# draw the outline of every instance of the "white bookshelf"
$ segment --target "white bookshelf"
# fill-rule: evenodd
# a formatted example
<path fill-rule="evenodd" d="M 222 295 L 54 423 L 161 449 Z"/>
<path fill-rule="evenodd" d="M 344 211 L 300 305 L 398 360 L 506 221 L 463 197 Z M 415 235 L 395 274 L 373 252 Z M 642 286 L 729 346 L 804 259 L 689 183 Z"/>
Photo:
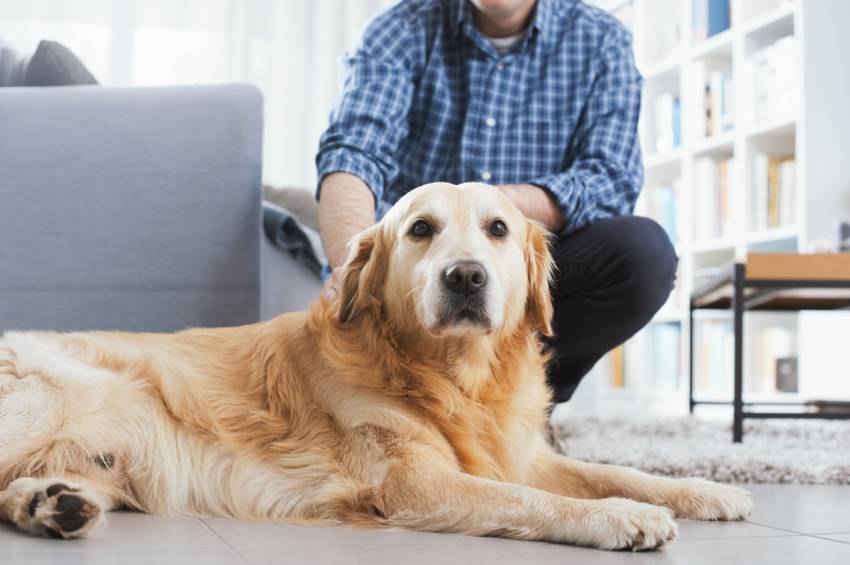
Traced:
<path fill-rule="evenodd" d="M 625 387 L 613 386 L 611 355 L 594 368 L 590 396 L 617 411 L 620 403 L 655 412 L 682 413 L 687 411 L 688 298 L 701 271 L 721 268 L 750 251 L 807 251 L 820 240 L 829 239 L 833 219 L 850 219 L 850 107 L 850 32 L 845 28 L 850 19 L 850 3 L 846 0 L 734 0 L 730 2 L 731 28 L 707 39 L 697 40 L 692 36 L 692 0 L 634 0 L 614 3 L 614 7 L 633 30 L 636 61 L 645 81 L 640 131 L 645 168 L 645 186 L 636 213 L 648 215 L 652 191 L 677 179 L 678 236 L 675 245 L 680 258 L 679 279 L 673 296 L 650 325 L 676 323 L 681 327 L 679 379 L 673 389 L 654 390 L 649 375 L 629 373 L 629 362 L 625 362 Z M 794 110 L 757 120 L 752 81 L 752 63 L 758 50 L 788 36 L 794 36 L 793 53 L 786 62 L 796 67 Z M 794 175 L 793 221 L 772 228 L 757 228 L 751 218 L 755 211 L 754 162 L 758 153 L 792 156 L 796 164 Z M 720 159 L 735 158 L 729 170 L 728 198 L 729 222 L 728 232 L 714 237 L 697 237 L 693 228 L 701 211 L 697 163 L 701 158 Z M 700 67 L 724 70 L 732 75 L 735 126 L 708 137 L 702 135 L 699 116 L 704 100 L 694 78 Z M 655 146 L 655 98 L 666 92 L 678 96 L 681 107 L 681 145 L 659 151 Z M 755 348 L 756 332 L 767 323 L 785 326 L 796 337 L 798 326 L 797 315 L 751 314 L 745 325 L 745 352 Z M 795 400 L 797 396 L 752 389 L 749 398 Z M 698 313 L 697 320 L 724 320 L 725 313 Z M 626 344 L 625 356 L 628 360 L 630 348 L 643 348 L 639 337 Z M 653 371 L 642 363 L 637 363 L 635 372 Z"/>

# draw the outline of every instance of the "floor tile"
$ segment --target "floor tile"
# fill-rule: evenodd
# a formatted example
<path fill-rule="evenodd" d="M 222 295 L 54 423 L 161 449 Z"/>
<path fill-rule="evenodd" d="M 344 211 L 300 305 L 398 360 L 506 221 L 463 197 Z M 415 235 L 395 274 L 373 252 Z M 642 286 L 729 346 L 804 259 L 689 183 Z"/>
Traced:
<path fill-rule="evenodd" d="M 429 536 L 441 536 L 435 540 L 439 543 L 444 540 L 445 534 L 435 534 L 397 530 L 386 531 L 345 527 L 246 523 L 234 520 L 214 518 L 203 520 L 232 546 L 239 551 L 264 550 L 272 550 L 291 547 L 295 545 L 313 545 L 320 547 L 354 544 L 372 546 L 423 544 L 431 542 Z M 759 525 L 742 522 L 700 522 L 688 520 L 679 520 L 680 531 L 678 539 L 709 539 L 784 536 L 795 534 Z"/>
<path fill-rule="evenodd" d="M 789 530 L 809 534 L 839 533 L 850 532 L 850 490 L 850 486 L 792 485 L 743 485 L 754 494 L 755 507 L 749 519 L 751 523 Z"/>
<path fill-rule="evenodd" d="M 659 551 L 637 554 L 600 551 L 552 544 L 397 530 L 360 529 L 351 527 L 252 523 L 225 519 L 164 519 L 133 513 L 111 513 L 105 526 L 90 539 L 64 542 L 30 537 L 5 525 L 0 525 L 0 563 L 6 565 L 59 563 L 66 565 L 80 563 L 134 565 L 141 562 L 162 565 L 202 562 L 206 565 L 230 564 L 345 563 L 379 565 L 386 563 L 459 563 L 466 565 L 512 563 L 558 564 L 570 560 L 586 565 L 629 563 L 687 564 L 692 565 L 723 563 L 727 565 L 762 562 L 774 564 L 819 563 L 850 563 L 850 518 L 845 509 L 850 506 L 850 487 L 759 485 L 747 486 L 754 494 L 756 506 L 750 522 L 697 522 L 681 520 L 679 538 Z M 797 535 L 793 531 L 819 535 Z"/>
<path fill-rule="evenodd" d="M 90 550 L 70 551 L 59 551 L 7 552 L 0 548 L 0 561 L 5 565 L 149 565 L 182 565 L 200 563 L 204 565 L 243 565 L 247 563 L 242 557 L 232 551 L 97 551 Z"/>
<path fill-rule="evenodd" d="M 106 522 L 93 532 L 89 538 L 78 540 L 54 540 L 30 536 L 5 524 L 0 525 L 0 551 L 62 551 L 91 550 L 106 551 L 121 550 L 126 551 L 167 550 L 218 550 L 225 551 L 230 548 L 201 521 L 195 518 L 161 518 L 134 512 L 114 512 L 107 515 Z"/>
<path fill-rule="evenodd" d="M 739 521 L 734 522 L 681 520 L 678 520 L 679 532 L 677 539 L 681 540 L 688 539 L 713 539 L 759 537 L 772 537 L 790 535 L 800 535 L 794 533 L 765 526 Z"/>
<path fill-rule="evenodd" d="M 625 552 L 611 552 L 543 543 L 444 535 L 440 540 L 430 540 L 414 535 L 408 537 L 408 544 L 395 544 L 375 546 L 341 544 L 323 548 L 309 544 L 292 547 L 285 551 L 277 550 L 246 551 L 241 553 L 253 565 L 278 565 L 292 563 L 310 563 L 316 565 L 327 565 L 341 563 L 379 565 L 400 563 L 430 565 L 434 564 L 489 565 L 500 563 L 532 563 L 539 565 L 574 563 L 585 565 L 714 565 L 751 565 L 755 563 L 769 563 L 773 565 L 846 565 L 850 559 L 850 546 L 807 536 L 791 536 L 771 538 L 745 538 L 718 540 L 677 540 L 657 551 L 637 553 Z"/>

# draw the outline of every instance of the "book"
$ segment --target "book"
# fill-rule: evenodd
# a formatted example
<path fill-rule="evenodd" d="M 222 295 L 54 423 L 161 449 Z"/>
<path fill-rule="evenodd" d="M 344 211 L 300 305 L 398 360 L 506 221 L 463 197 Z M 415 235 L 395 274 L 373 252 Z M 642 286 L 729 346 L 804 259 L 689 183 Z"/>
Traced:
<path fill-rule="evenodd" d="M 796 161 L 792 158 L 788 158 L 781 162 L 779 169 L 779 219 L 780 225 L 785 226 L 793 225 L 796 219 L 794 214 L 796 193 L 795 189 L 797 173 L 796 172 Z"/>
<path fill-rule="evenodd" d="M 651 373 L 650 384 L 654 390 L 674 390 L 678 388 L 680 379 L 682 365 L 681 354 L 681 328 L 678 322 L 660 322 L 652 324 L 650 328 L 650 361 Z"/>
<path fill-rule="evenodd" d="M 622 345 L 615 348 L 611 351 L 611 385 L 615 388 L 623 388 L 625 384 L 624 355 L 624 348 Z"/>
<path fill-rule="evenodd" d="M 723 32 L 731 27 L 731 19 L 730 0 L 691 0 L 691 18 L 692 34 L 694 42 L 699 42 Z"/>
<path fill-rule="evenodd" d="M 724 397 L 732 395 L 733 385 L 734 338 L 731 322 L 723 320 L 699 320 L 697 328 L 697 340 L 695 366 L 695 389 L 703 394 L 707 394 L 713 397 Z"/>
<path fill-rule="evenodd" d="M 651 188 L 648 210 L 649 216 L 659 223 L 674 244 L 678 243 L 679 235 L 678 231 L 679 221 L 678 217 L 679 211 L 678 203 L 680 193 L 681 193 L 678 181 L 675 182 Z"/>
<path fill-rule="evenodd" d="M 757 356 L 755 369 L 756 373 L 749 381 L 749 389 L 754 392 L 765 393 L 771 393 L 780 390 L 780 375 L 777 364 L 780 359 L 787 359 L 793 356 L 792 345 L 793 337 L 791 332 L 788 328 L 780 326 L 772 326 L 762 330 L 758 335 L 756 349 Z M 788 387 L 786 382 L 782 387 Z"/>
<path fill-rule="evenodd" d="M 707 240 L 723 237 L 731 237 L 733 230 L 732 214 L 734 158 L 717 159 L 707 157 L 698 159 L 695 163 L 694 174 L 695 181 L 694 192 L 694 223 L 695 231 L 694 236 L 696 241 Z"/>
<path fill-rule="evenodd" d="M 681 106 L 679 98 L 672 93 L 664 93 L 655 98 L 654 115 L 655 151 L 661 153 L 669 151 L 681 145 Z"/>
<path fill-rule="evenodd" d="M 680 147 L 682 143 L 681 111 L 681 102 L 678 97 L 674 97 L 672 111 L 672 123 L 673 147 Z"/>
<path fill-rule="evenodd" d="M 709 137 L 732 129 L 735 124 L 734 85 L 730 62 L 722 60 L 714 60 L 709 62 L 699 61 L 695 62 L 692 67 L 693 92 L 696 100 L 701 101 L 696 106 L 697 110 L 694 117 L 694 130 L 698 137 Z"/>
<path fill-rule="evenodd" d="M 708 88 L 706 92 L 708 109 L 707 113 L 706 136 L 715 135 L 734 127 L 734 97 L 733 92 L 734 88 L 731 73 L 723 70 L 713 70 L 709 76 Z"/>
<path fill-rule="evenodd" d="M 706 0 L 691 0 L 691 29 L 693 42 L 699 42 L 705 40 L 707 36 L 707 4 Z"/>
<path fill-rule="evenodd" d="M 708 0 L 707 5 L 707 14 L 706 18 L 707 32 L 707 37 L 712 37 L 730 28 L 731 24 L 730 15 L 730 0 Z"/>
<path fill-rule="evenodd" d="M 695 232 L 694 237 L 695 241 L 712 239 L 718 236 L 714 226 L 714 219 L 716 215 L 716 200 L 715 196 L 716 178 L 716 172 L 713 159 L 707 158 L 702 158 L 695 161 L 694 172 L 695 183 L 694 192 L 694 220 Z"/>
<path fill-rule="evenodd" d="M 762 230 L 789 226 L 793 224 L 795 220 L 796 166 L 794 158 L 786 155 L 771 155 L 763 153 L 757 153 L 753 158 L 753 183 L 750 224 L 751 228 L 755 230 Z"/>

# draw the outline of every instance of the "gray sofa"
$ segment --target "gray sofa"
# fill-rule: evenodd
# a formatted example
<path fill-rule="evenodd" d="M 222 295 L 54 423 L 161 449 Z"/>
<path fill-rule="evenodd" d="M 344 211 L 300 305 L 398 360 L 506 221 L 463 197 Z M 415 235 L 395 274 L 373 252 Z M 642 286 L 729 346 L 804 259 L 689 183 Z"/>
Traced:
<path fill-rule="evenodd" d="M 79 87 L 0 89 L 0 332 L 10 329 L 172 331 L 191 326 L 222 326 L 249 323 L 290 310 L 303 309 L 319 293 L 320 281 L 281 251 L 271 246 L 261 232 L 261 182 L 262 98 L 255 88 L 243 85 L 164 88 L 125 88 Z"/>

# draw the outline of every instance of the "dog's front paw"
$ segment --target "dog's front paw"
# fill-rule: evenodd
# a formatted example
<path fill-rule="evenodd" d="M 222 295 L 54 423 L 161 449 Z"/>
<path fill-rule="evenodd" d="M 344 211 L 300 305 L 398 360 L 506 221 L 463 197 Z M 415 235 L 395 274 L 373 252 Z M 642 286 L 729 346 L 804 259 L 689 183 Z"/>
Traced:
<path fill-rule="evenodd" d="M 19 478 L 11 483 L 4 495 L 12 508 L 12 519 L 19 528 L 32 534 L 60 539 L 84 537 L 101 521 L 102 513 L 100 505 L 96 502 L 96 498 L 79 487 L 67 481 L 48 479 Z"/>
<path fill-rule="evenodd" d="M 678 517 L 700 520 L 740 520 L 749 516 L 753 506 L 752 498 L 748 491 L 734 486 L 722 484 L 696 478 L 690 479 L 681 479 L 669 504 Z"/>
<path fill-rule="evenodd" d="M 591 502 L 591 509 L 587 516 L 587 524 L 591 538 L 586 545 L 602 549 L 615 550 L 626 549 L 636 551 L 655 549 L 674 539 L 679 531 L 672 512 L 667 508 L 620 498 L 609 498 Z"/>

